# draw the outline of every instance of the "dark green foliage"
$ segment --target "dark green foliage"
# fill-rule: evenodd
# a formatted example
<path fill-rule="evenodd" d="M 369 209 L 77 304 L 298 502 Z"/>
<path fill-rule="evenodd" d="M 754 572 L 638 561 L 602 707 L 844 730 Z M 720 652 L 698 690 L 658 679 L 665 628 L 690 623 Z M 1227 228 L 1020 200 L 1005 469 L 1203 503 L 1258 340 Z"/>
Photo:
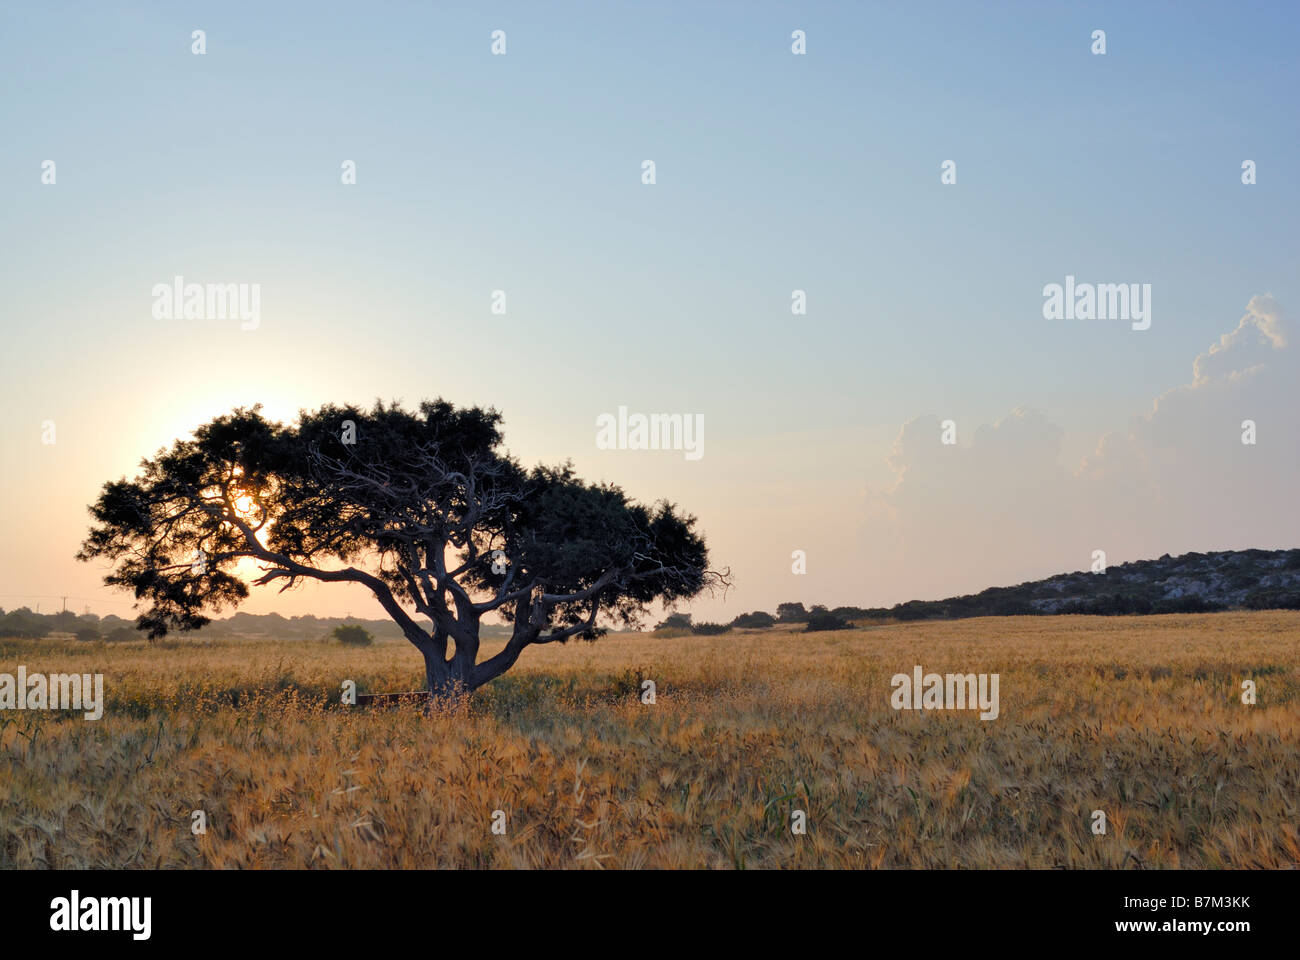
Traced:
<path fill-rule="evenodd" d="M 945 617 L 948 609 L 940 602 L 914 600 L 899 604 L 892 608 L 891 613 L 897 620 L 906 621 Z"/>
<path fill-rule="evenodd" d="M 670 614 L 653 629 L 658 630 L 689 630 L 692 626 L 692 614 L 679 612 Z"/>
<path fill-rule="evenodd" d="M 1020 616 L 1035 615 L 1040 612 L 1026 599 L 1010 597 L 992 603 L 991 608 L 994 616 Z"/>
<path fill-rule="evenodd" d="M 345 645 L 354 646 L 370 646 L 373 642 L 373 638 L 364 627 L 354 624 L 345 624 L 336 627 L 332 633 L 332 637 L 337 641 Z"/>
<path fill-rule="evenodd" d="M 53 629 L 50 617 L 33 613 L 29 608 L 22 607 L 0 616 L 0 636 L 32 639 L 43 637 Z"/>
<path fill-rule="evenodd" d="M 1145 615 L 1155 612 L 1153 602 L 1146 597 L 1113 593 L 1086 600 L 1073 602 L 1061 608 L 1060 613 L 1099 615 Z"/>
<path fill-rule="evenodd" d="M 728 623 L 700 622 L 692 625 L 691 629 L 693 633 L 701 635 L 717 635 L 729 632 L 732 628 L 732 625 Z"/>
<path fill-rule="evenodd" d="M 1172 613 L 1192 613 L 1215 612 L 1227 609 L 1224 604 L 1195 595 L 1189 595 L 1184 597 L 1158 600 L 1152 604 L 1151 612 L 1159 614 Z"/>
<path fill-rule="evenodd" d="M 1300 609 L 1300 590 L 1271 589 L 1253 592 L 1246 597 L 1244 605 L 1249 609 Z"/>
<path fill-rule="evenodd" d="M 777 622 L 775 617 L 763 611 L 755 611 L 751 613 L 743 613 L 734 618 L 730 625 L 739 628 L 764 628 L 773 626 Z"/>
<path fill-rule="evenodd" d="M 818 612 L 810 613 L 804 632 L 830 631 L 835 630 L 850 629 L 853 625 L 823 609 Z"/>
<path fill-rule="evenodd" d="M 74 633 L 79 625 L 79 619 L 75 613 L 71 610 L 63 610 L 50 616 L 50 628 L 52 632 L 57 632 Z"/>
<path fill-rule="evenodd" d="M 776 615 L 778 621 L 783 623 L 800 622 L 806 622 L 809 614 L 801 602 L 789 602 L 778 604 Z"/>
<path fill-rule="evenodd" d="M 840 606 L 829 611 L 836 616 L 846 620 L 880 619 L 888 616 L 888 610 L 884 608 L 863 608 L 852 606 Z"/>

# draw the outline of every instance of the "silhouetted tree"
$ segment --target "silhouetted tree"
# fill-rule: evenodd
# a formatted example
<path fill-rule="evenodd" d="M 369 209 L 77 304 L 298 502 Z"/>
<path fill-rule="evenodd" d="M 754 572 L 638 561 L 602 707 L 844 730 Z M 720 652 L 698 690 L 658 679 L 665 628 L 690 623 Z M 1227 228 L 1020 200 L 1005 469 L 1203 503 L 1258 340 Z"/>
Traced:
<path fill-rule="evenodd" d="M 833 630 L 850 629 L 853 625 L 832 614 L 823 607 L 819 612 L 815 607 L 809 617 L 804 632 L 813 632 Z"/>
<path fill-rule="evenodd" d="M 51 630 L 61 632 L 74 633 L 78 625 L 78 618 L 74 611 L 68 610 L 63 610 L 52 615 L 51 620 Z"/>
<path fill-rule="evenodd" d="M 795 622 L 806 621 L 808 613 L 802 602 L 778 603 L 776 616 L 778 621 L 783 622 Z"/>
<path fill-rule="evenodd" d="M 668 614 L 660 623 L 655 626 L 654 630 L 664 630 L 675 629 L 690 630 L 692 626 L 692 614 L 683 612 L 679 612 Z"/>
<path fill-rule="evenodd" d="M 493 410 L 458 408 L 441 400 L 422 403 L 415 413 L 377 402 L 372 409 L 331 405 L 301 413 L 293 426 L 268 422 L 256 406 L 216 418 L 142 464 L 137 478 L 107 483 L 91 511 L 94 524 L 77 557 L 113 561 L 105 583 L 130 589 L 149 606 L 136 621 L 151 639 L 207 624 L 205 614 L 246 599 L 250 587 L 236 573 L 236 563 L 251 560 L 262 565 L 254 586 L 282 582 L 281 591 L 308 580 L 358 584 L 368 589 L 424 658 L 427 687 L 436 696 L 456 696 L 472 691 L 511 668 L 527 646 L 601 635 L 600 619 L 636 626 L 654 602 L 673 603 L 728 582 L 725 574 L 708 570 L 706 545 L 693 520 L 665 501 L 650 507 L 632 503 L 617 486 L 584 484 L 567 465 L 526 470 L 501 450 L 500 415 Z M 480 621 L 495 613 L 513 627 L 504 649 L 479 661 Z"/>

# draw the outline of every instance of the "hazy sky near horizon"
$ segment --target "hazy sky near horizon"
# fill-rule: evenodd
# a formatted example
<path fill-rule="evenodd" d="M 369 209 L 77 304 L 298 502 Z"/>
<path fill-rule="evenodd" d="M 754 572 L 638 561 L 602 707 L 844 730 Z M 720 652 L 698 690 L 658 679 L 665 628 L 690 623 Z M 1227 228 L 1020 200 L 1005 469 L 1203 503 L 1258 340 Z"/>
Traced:
<path fill-rule="evenodd" d="M 278 419 L 323 403 L 442 397 L 503 412 L 508 449 L 526 463 L 572 460 L 581 476 L 618 483 L 639 500 L 670 499 L 698 517 L 716 564 L 733 570 L 735 589 L 691 608 L 703 620 L 793 601 L 870 605 L 937 597 L 1088 567 L 1097 548 L 1113 563 L 1193 550 L 1300 547 L 1300 364 L 1298 349 L 1300 8 L 1290 4 L 563 4 L 43 4 L 1 9 L 0 316 L 3 336 L 0 607 L 59 603 L 128 615 L 131 599 L 99 586 L 104 568 L 73 561 L 99 487 L 211 416 L 257 402 Z M 1043 287 L 1066 280 L 1150 284 L 1151 328 L 1135 332 L 1126 319 L 1045 320 Z M 619 409 L 704 416 L 704 453 L 597 449 L 596 418 Z M 260 285 L 257 328 L 229 319 L 156 319 L 153 287 L 184 281 Z M 251 612 L 375 614 L 364 595 L 331 585 L 280 595 L 263 587 L 242 607 Z M 791 573 L 793 550 L 807 552 L 807 575 Z M 955 421 L 957 444 L 941 444 L 941 421 Z M 791 313 L 793 290 L 806 291 L 807 315 Z M 506 55 L 491 54 L 493 30 L 506 31 Z M 793 30 L 806 31 L 806 55 L 791 53 Z M 1244 419 L 1256 421 L 1256 444 L 1241 443 Z M 491 312 L 493 290 L 506 291 L 506 314 Z M 206 53 L 192 54 L 193 30 L 205 30 Z M 1096 29 L 1106 31 L 1106 55 L 1091 53 Z M 1244 160 L 1256 163 L 1257 184 L 1242 184 Z M 941 184 L 941 163 L 952 160 L 958 181 Z M 642 183 L 642 161 L 655 161 L 655 184 Z M 343 162 L 355 162 L 356 184 L 341 183 Z"/>

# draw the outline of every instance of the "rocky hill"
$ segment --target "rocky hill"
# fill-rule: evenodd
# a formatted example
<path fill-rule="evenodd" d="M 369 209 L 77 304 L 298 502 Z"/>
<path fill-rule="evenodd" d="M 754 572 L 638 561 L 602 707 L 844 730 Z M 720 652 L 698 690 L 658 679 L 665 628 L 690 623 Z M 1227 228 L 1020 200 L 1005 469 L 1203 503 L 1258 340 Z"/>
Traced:
<path fill-rule="evenodd" d="M 935 601 L 910 601 L 885 611 L 870 611 L 902 619 L 948 618 L 993 615 L 1060 614 L 1132 614 L 1198 612 L 1230 609 L 1300 609 L 1300 549 L 1269 551 L 1254 550 L 1189 553 L 1176 557 L 1165 556 L 1108 567 L 1104 573 L 1074 572 L 1009 587 L 990 588 L 976 594 Z"/>

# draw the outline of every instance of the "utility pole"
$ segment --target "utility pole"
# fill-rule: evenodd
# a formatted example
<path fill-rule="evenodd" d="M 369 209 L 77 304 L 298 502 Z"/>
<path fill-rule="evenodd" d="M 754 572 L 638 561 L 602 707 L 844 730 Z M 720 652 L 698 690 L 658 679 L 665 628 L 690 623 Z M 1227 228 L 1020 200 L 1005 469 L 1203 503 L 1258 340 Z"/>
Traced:
<path fill-rule="evenodd" d="M 66 604 L 67 597 L 65 596 L 61 598 L 63 606 L 61 612 L 66 612 L 67 609 Z"/>

